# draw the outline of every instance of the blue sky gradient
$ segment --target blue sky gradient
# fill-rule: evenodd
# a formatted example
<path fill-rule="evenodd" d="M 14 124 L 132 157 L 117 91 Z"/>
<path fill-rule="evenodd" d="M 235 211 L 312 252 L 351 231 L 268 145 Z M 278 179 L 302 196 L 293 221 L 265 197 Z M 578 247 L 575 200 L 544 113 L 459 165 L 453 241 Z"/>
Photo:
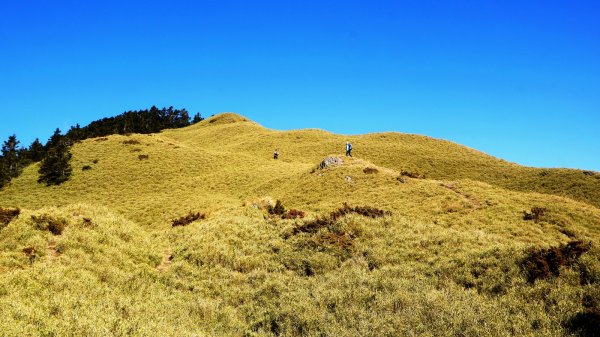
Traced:
<path fill-rule="evenodd" d="M 57 126 L 64 130 L 78 122 L 83 125 L 93 120 L 152 105 L 181 107 L 206 116 L 232 110 L 273 129 L 320 128 L 344 134 L 390 131 L 421 134 L 451 140 L 507 160 L 530 166 L 578 168 L 600 170 L 600 1 L 326 1 L 52 1 L 13 1 L 0 3 L 0 137 L 3 141 L 14 132 L 26 146 L 38 136 L 44 143 Z"/>

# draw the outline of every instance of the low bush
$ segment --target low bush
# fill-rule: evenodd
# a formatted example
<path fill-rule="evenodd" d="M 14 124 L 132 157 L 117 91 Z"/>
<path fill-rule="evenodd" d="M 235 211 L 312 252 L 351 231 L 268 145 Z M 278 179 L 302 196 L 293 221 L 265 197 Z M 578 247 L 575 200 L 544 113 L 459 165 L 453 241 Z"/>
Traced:
<path fill-rule="evenodd" d="M 552 247 L 548 249 L 530 249 L 527 253 L 526 257 L 521 261 L 520 265 L 522 269 L 526 274 L 528 283 L 534 284 L 536 280 L 559 276 L 561 267 L 571 267 L 576 263 L 582 254 L 590 250 L 592 245 L 591 242 L 586 242 L 580 240 L 573 241 L 565 245 L 564 244 L 557 247 Z"/>
<path fill-rule="evenodd" d="M 46 230 L 50 231 L 54 235 L 61 235 L 63 232 L 67 224 L 66 220 L 59 218 L 55 218 L 47 214 L 43 214 L 39 216 L 32 215 L 31 218 L 34 224 L 36 229 L 41 230 Z"/>
<path fill-rule="evenodd" d="M 0 229 L 1 229 L 10 223 L 14 218 L 18 217 L 20 213 L 20 209 L 16 208 L 17 209 L 9 209 L 1 208 L 0 206 Z"/>
<path fill-rule="evenodd" d="M 538 222 L 548 211 L 549 210 L 543 207 L 536 207 L 538 206 L 531 208 L 531 211 L 524 211 L 523 214 L 523 220 L 528 220 L 526 221 L 532 220 Z"/>
<path fill-rule="evenodd" d="M 578 312 L 563 323 L 564 327 L 570 332 L 576 336 L 587 337 L 600 337 L 600 292 L 598 288 L 587 291 L 582 298 L 581 303 L 583 307 L 581 311 Z"/>
<path fill-rule="evenodd" d="M 93 168 L 89 165 L 86 165 L 82 167 L 82 171 L 85 171 L 90 170 Z"/>
<path fill-rule="evenodd" d="M 378 218 L 383 217 L 387 215 L 391 215 L 391 212 L 387 212 L 383 210 L 368 206 L 363 206 L 351 207 L 348 203 L 344 203 L 342 207 L 336 210 L 329 215 L 333 220 L 337 220 L 339 218 L 349 214 L 354 213 L 363 216 L 373 218 Z"/>
<path fill-rule="evenodd" d="M 322 228 L 328 228 L 331 230 L 338 226 L 337 222 L 340 218 L 352 213 L 371 218 L 379 218 L 387 215 L 391 215 L 391 212 L 384 211 L 373 207 L 365 206 L 352 207 L 345 202 L 342 207 L 332 212 L 328 216 L 322 217 L 318 217 L 314 220 L 306 222 L 294 228 L 293 234 L 304 233 L 316 233 Z"/>
<path fill-rule="evenodd" d="M 269 205 L 267 209 L 268 213 L 272 215 L 276 215 L 283 216 L 285 213 L 285 208 L 280 200 L 277 200 L 275 206 L 273 206 Z"/>
<path fill-rule="evenodd" d="M 206 219 L 206 214 L 200 213 L 199 212 L 195 213 L 190 211 L 188 214 L 179 218 L 172 220 L 172 227 L 185 226 L 186 226 L 193 222 L 198 220 L 202 220 Z"/>
<path fill-rule="evenodd" d="M 126 145 L 137 145 L 141 144 L 140 141 L 133 139 L 129 139 L 122 142 L 122 143 Z"/>
<path fill-rule="evenodd" d="M 425 179 L 426 177 L 425 175 L 417 172 L 405 170 L 403 170 L 400 172 L 400 176 L 403 177 L 407 177 L 417 179 Z"/>
<path fill-rule="evenodd" d="M 139 156 L 138 154 L 138 159 L 141 160 L 147 160 L 149 159 L 149 155 L 145 154 L 140 154 Z"/>
<path fill-rule="evenodd" d="M 292 209 L 283 214 L 282 217 L 284 219 L 291 219 L 304 218 L 306 213 L 300 210 Z"/>
<path fill-rule="evenodd" d="M 363 172 L 366 174 L 375 174 L 379 173 L 379 170 L 376 168 L 371 167 L 367 167 L 363 169 Z"/>
<path fill-rule="evenodd" d="M 96 164 L 100 161 L 97 159 L 95 159 L 92 161 L 94 165 L 95 164 Z"/>

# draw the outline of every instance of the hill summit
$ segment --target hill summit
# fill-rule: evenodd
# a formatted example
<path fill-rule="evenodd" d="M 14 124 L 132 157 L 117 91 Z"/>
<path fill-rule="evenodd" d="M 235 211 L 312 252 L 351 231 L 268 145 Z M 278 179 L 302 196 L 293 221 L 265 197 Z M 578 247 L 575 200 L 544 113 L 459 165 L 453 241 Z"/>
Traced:
<path fill-rule="evenodd" d="M 38 164 L 32 164 L 0 191 L 0 305 L 3 315 L 0 330 L 7 334 L 102 335 L 296 336 L 499 335 L 508 331 L 520 335 L 556 335 L 593 333 L 600 311 L 597 283 L 600 278 L 600 175 L 591 171 L 525 168 L 448 141 L 394 132 L 344 137 L 320 130 L 279 131 L 267 129 L 240 115 L 225 112 L 187 127 L 148 134 L 126 134 L 86 139 L 72 146 L 72 177 L 62 185 L 48 187 L 37 183 Z M 353 158 L 343 156 L 346 140 L 354 144 Z M 336 165 L 319 166 L 328 157 L 335 158 Z M 280 159 L 272 158 L 277 148 Z"/>

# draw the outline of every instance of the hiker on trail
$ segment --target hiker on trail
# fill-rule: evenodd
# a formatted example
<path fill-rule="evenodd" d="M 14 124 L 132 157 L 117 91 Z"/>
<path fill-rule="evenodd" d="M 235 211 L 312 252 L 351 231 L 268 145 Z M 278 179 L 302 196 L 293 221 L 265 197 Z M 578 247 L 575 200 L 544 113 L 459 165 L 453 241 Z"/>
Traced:
<path fill-rule="evenodd" d="M 348 157 L 352 157 L 351 150 L 352 152 L 352 144 L 350 142 L 346 142 L 346 156 Z"/>
<path fill-rule="evenodd" d="M 276 160 L 277 160 L 279 156 L 279 153 L 277 148 L 274 152 L 273 156 L 275 161 Z"/>

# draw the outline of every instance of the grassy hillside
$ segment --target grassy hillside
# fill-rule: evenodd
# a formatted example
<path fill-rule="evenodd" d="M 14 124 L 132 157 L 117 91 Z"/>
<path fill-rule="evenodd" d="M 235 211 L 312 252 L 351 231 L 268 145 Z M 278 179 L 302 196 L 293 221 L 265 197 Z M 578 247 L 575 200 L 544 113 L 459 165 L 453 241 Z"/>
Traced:
<path fill-rule="evenodd" d="M 187 128 L 146 135 L 114 136 L 86 140 L 73 146 L 73 177 L 62 186 L 48 187 L 37 184 L 37 166 L 32 166 L 0 192 L 0 207 L 20 207 L 22 213 L 0 229 L 0 336 L 45 335 L 283 336 L 520 335 L 551 336 L 587 334 L 600 316 L 600 253 L 598 246 L 600 235 L 600 181 L 598 174 L 572 170 L 524 168 L 455 144 L 420 136 L 387 133 L 347 137 L 316 130 L 273 131 L 235 114 L 222 114 Z M 305 219 L 285 219 L 268 213 L 264 205 L 279 198 L 287 208 L 306 212 Z M 353 141 L 355 159 L 343 158 L 344 165 L 320 170 L 316 166 L 328 155 L 342 156 L 345 140 Z M 386 216 L 373 218 L 342 208 L 348 215 L 328 217 L 345 203 L 382 209 Z M 171 221 L 191 211 L 205 213 L 206 219 L 172 229 Z M 423 180 L 400 175 L 407 171 L 426 176 Z M 280 150 L 280 161 L 271 159 L 274 148 Z M 533 220 L 524 220 L 524 210 L 532 213 Z"/>

